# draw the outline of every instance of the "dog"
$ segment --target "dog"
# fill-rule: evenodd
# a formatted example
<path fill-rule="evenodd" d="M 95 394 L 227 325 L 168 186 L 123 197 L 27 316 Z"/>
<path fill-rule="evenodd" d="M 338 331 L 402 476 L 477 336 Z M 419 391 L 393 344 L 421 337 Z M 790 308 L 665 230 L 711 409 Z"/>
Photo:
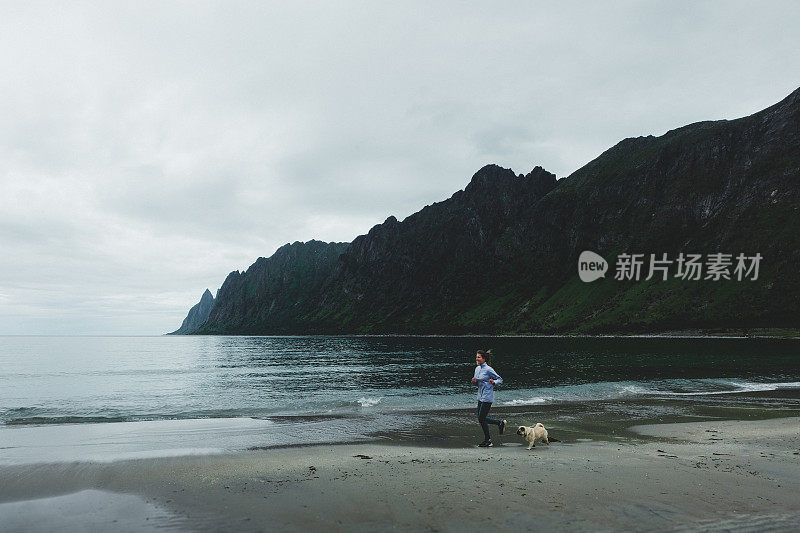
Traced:
<path fill-rule="evenodd" d="M 537 423 L 534 427 L 524 426 L 519 426 L 517 432 L 518 435 L 523 436 L 525 440 L 529 443 L 528 450 L 535 446 L 535 441 L 539 440 L 549 445 L 551 441 L 557 442 L 557 439 L 549 437 L 548 432 L 542 423 Z"/>

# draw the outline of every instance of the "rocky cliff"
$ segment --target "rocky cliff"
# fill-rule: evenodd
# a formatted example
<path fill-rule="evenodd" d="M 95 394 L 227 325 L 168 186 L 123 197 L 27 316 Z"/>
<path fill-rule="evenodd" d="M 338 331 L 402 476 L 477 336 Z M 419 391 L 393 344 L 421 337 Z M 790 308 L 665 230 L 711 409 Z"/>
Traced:
<path fill-rule="evenodd" d="M 215 300 L 210 291 L 206 289 L 198 303 L 190 309 L 180 328 L 169 334 L 178 335 L 191 334 L 196 332 L 206 321 L 214 305 Z"/>
<path fill-rule="evenodd" d="M 206 322 L 200 329 L 199 333 L 262 333 L 266 331 L 273 333 L 291 333 L 302 327 L 303 311 L 313 305 L 324 281 L 328 278 L 336 261 L 349 243 L 329 243 L 312 240 L 305 243 L 297 242 L 282 246 L 269 258 L 261 257 L 244 272 L 235 271 L 230 273 L 218 292 L 217 301 Z"/>

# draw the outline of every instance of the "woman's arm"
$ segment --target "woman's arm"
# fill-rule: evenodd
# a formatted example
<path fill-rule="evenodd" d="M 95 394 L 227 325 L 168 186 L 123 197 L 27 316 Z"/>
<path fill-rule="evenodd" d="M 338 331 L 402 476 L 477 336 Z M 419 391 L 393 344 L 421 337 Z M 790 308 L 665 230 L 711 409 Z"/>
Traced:
<path fill-rule="evenodd" d="M 492 376 L 491 382 L 492 380 L 493 385 L 499 385 L 503 383 L 503 381 L 502 377 L 497 374 L 490 366 L 487 370 L 490 376 Z"/>

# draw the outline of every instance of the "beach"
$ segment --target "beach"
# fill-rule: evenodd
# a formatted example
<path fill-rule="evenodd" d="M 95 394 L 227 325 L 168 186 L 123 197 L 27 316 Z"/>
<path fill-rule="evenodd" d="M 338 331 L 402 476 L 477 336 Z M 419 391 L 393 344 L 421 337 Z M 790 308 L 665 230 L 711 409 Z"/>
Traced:
<path fill-rule="evenodd" d="M 7 531 L 46 531 L 52 529 L 54 512 L 61 508 L 59 527 L 67 531 L 93 530 L 282 531 L 320 530 L 347 531 L 456 531 L 537 529 L 541 527 L 593 531 L 616 530 L 795 530 L 800 513 L 800 417 L 759 420 L 721 420 L 636 426 L 631 429 L 640 437 L 539 444 L 529 452 L 512 428 L 496 440 L 494 448 L 417 446 L 375 442 L 359 444 L 312 445 L 249 450 L 237 453 L 148 458 L 116 461 L 7 465 L 0 468 L 0 529 Z"/>
<path fill-rule="evenodd" d="M 797 339 L 564 338 L 160 337 L 0 337 L 0 532 L 164 531 L 459 531 L 565 529 L 581 531 L 796 530 L 800 508 L 800 364 Z M 495 447 L 476 448 L 481 436 L 475 413 L 474 346 L 493 346 L 501 355 L 493 366 L 504 379 L 489 415 L 510 421 L 504 436 L 491 427 Z M 542 422 L 559 442 L 527 450 L 515 427 Z"/>

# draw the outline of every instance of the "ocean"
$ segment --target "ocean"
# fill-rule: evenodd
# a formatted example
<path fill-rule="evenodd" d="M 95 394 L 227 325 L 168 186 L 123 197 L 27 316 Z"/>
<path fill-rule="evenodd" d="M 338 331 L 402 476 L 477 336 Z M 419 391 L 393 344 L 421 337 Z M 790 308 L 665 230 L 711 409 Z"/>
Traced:
<path fill-rule="evenodd" d="M 574 337 L 426 337 L 306 336 L 268 337 L 210 336 L 90 337 L 0 336 L 0 463 L 94 460 L 189 453 L 213 453 L 263 447 L 376 440 L 391 442 L 421 441 L 447 446 L 460 446 L 480 440 L 480 430 L 474 419 L 475 389 L 471 384 L 476 349 L 493 349 L 492 365 L 505 381 L 496 391 L 491 415 L 508 419 L 511 426 L 542 421 L 564 440 L 626 438 L 626 427 L 640 423 L 697 419 L 796 416 L 800 411 L 800 339 L 756 338 Z"/>

